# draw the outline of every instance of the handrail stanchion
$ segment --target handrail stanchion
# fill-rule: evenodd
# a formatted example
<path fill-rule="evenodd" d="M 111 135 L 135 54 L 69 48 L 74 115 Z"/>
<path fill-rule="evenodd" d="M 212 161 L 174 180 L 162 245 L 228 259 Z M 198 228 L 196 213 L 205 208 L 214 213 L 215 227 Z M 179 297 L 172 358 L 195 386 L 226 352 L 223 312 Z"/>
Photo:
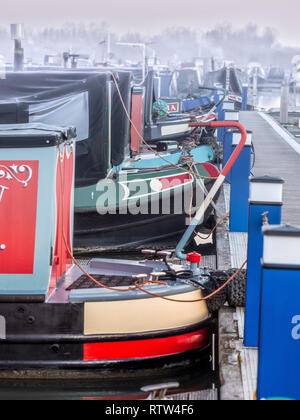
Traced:
<path fill-rule="evenodd" d="M 300 400 L 300 388 L 299 384 L 300 372 L 299 356 L 300 352 L 300 308 L 299 304 L 300 284 L 300 228 L 289 226 L 264 226 L 263 231 L 264 239 L 262 269 L 262 280 L 260 314 L 259 360 L 258 373 L 258 390 L 257 394 L 258 400 L 281 399 L 289 399 Z"/>
<path fill-rule="evenodd" d="M 263 176 L 261 177 L 254 177 L 250 178 L 250 186 L 248 242 L 248 258 L 247 279 L 246 302 L 245 320 L 244 345 L 250 348 L 257 348 L 259 337 L 259 318 L 261 290 L 261 261 L 263 254 L 263 244 L 262 225 L 266 224 L 275 225 L 281 224 L 283 197 L 283 179 L 269 176 Z"/>
<path fill-rule="evenodd" d="M 244 149 L 243 149 L 231 171 L 230 205 L 230 232 L 248 232 L 249 207 L 249 180 L 251 169 L 251 157 L 252 135 L 252 131 L 247 131 L 247 140 Z M 234 149 L 240 140 L 240 134 L 237 130 L 233 130 L 232 139 L 232 150 Z"/>
<path fill-rule="evenodd" d="M 243 84 L 242 91 L 242 111 L 247 111 L 248 109 L 248 84 Z"/>
<path fill-rule="evenodd" d="M 233 127 L 227 127 L 229 128 L 224 130 L 223 152 L 223 166 L 225 166 L 228 161 L 229 157 L 231 156 L 232 150 L 233 131 Z M 229 108 L 224 108 L 224 121 L 230 121 L 239 122 L 239 112 L 234 110 L 234 106 L 233 109 Z M 231 170 L 227 175 L 225 181 L 229 183 L 231 182 Z"/>

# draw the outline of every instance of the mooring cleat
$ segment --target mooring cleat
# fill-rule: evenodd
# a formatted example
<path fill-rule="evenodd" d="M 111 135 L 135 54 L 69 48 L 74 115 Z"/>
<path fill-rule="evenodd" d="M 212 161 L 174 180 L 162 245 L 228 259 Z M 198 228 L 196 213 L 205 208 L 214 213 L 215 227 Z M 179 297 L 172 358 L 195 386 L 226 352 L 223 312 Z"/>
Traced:
<path fill-rule="evenodd" d="M 171 251 L 158 251 L 157 254 L 157 256 L 170 258 L 172 256 L 173 252 Z"/>
<path fill-rule="evenodd" d="M 167 393 L 169 389 L 174 389 L 179 388 L 180 385 L 179 382 L 169 382 L 169 383 L 153 385 L 146 386 L 141 388 L 141 391 L 149 394 L 147 398 L 147 400 L 166 400 L 166 393 Z"/>
<path fill-rule="evenodd" d="M 167 275 L 166 272 L 154 272 L 150 274 L 151 276 L 152 281 L 159 281 L 161 277 L 162 278 L 165 277 Z"/>
<path fill-rule="evenodd" d="M 135 281 L 140 283 L 140 284 L 144 282 L 144 281 L 148 279 L 148 274 L 144 273 L 140 274 L 134 275 L 132 277 L 133 280 L 137 280 Z"/>
<path fill-rule="evenodd" d="M 148 255 L 152 255 L 152 256 L 157 254 L 158 253 L 154 250 L 146 249 L 144 249 L 140 252 L 143 254 Z"/>

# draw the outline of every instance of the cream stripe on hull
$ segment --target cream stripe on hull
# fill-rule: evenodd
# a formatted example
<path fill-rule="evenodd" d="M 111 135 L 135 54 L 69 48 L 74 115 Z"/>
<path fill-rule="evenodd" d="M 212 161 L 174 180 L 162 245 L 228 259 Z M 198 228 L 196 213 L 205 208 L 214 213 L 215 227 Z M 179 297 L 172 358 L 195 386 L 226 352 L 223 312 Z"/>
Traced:
<path fill-rule="evenodd" d="M 129 334 L 159 331 L 174 329 L 193 325 L 201 322 L 207 319 L 209 315 L 206 302 L 186 303 L 172 302 L 159 298 L 118 301 L 102 302 L 89 302 L 85 303 L 84 314 L 84 335 Z M 202 298 L 202 294 L 201 290 L 196 290 L 191 292 L 167 297 L 172 299 L 185 300 L 194 300 Z"/>

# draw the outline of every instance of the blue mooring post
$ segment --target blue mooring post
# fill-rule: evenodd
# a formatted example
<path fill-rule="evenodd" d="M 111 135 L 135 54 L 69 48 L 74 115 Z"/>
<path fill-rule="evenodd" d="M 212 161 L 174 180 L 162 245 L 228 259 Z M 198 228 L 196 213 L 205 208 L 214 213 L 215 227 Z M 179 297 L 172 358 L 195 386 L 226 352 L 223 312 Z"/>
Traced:
<path fill-rule="evenodd" d="M 242 88 L 242 111 L 247 111 L 248 109 L 248 84 L 244 84 Z"/>
<path fill-rule="evenodd" d="M 248 232 L 249 208 L 249 180 L 251 168 L 251 157 L 252 135 L 252 131 L 247 131 L 247 140 L 245 145 L 238 158 L 232 168 L 231 173 L 230 209 L 230 232 Z M 241 139 L 241 135 L 239 131 L 233 130 L 231 153 L 235 150 Z"/>
<path fill-rule="evenodd" d="M 223 103 L 221 102 L 216 109 L 216 112 L 218 116 L 218 121 L 224 121 L 223 110 Z M 220 100 L 220 96 L 217 89 L 216 91 L 215 89 L 214 94 L 214 101 L 216 105 Z M 222 134 L 223 133 L 219 130 L 222 130 L 222 128 L 218 128 L 217 131 L 217 136 L 219 140 L 220 141 Z"/>
<path fill-rule="evenodd" d="M 261 304 L 258 379 L 258 400 L 269 399 L 291 399 L 300 400 L 300 387 L 299 383 L 300 373 L 300 364 L 299 360 L 300 350 L 300 305 L 299 301 L 300 291 L 300 228 L 289 226 L 268 226 L 263 228 L 264 242 L 263 250 Z"/>
<path fill-rule="evenodd" d="M 225 166 L 229 159 L 232 153 L 232 145 L 233 133 L 233 129 L 229 129 L 225 128 L 224 131 L 223 152 L 223 167 Z M 224 109 L 224 121 L 228 121 L 239 122 L 239 112 L 237 111 L 232 110 Z M 225 182 L 230 182 L 230 173 L 229 173 L 226 178 Z"/>
<path fill-rule="evenodd" d="M 219 142 L 219 143 L 223 143 L 224 128 L 221 127 L 217 129 L 217 135 Z M 223 104 L 221 104 L 219 105 L 218 114 L 218 121 L 224 121 L 224 117 Z"/>
<path fill-rule="evenodd" d="M 283 179 L 267 176 L 260 177 L 250 177 L 250 186 L 248 242 L 248 256 L 247 281 L 245 322 L 244 343 L 245 347 L 257 348 L 259 340 L 259 322 L 260 308 L 261 286 L 261 260 L 263 256 L 263 241 L 262 228 L 263 224 L 267 222 L 271 225 L 277 225 L 281 224 L 283 198 Z"/>
<path fill-rule="evenodd" d="M 218 114 L 218 120 L 221 121 L 225 121 L 225 109 L 229 111 L 234 111 L 235 107 L 235 106 L 233 102 L 224 101 L 221 105 L 220 103 L 220 108 Z M 225 128 L 223 127 L 217 129 L 217 135 L 220 143 L 224 143 Z"/>

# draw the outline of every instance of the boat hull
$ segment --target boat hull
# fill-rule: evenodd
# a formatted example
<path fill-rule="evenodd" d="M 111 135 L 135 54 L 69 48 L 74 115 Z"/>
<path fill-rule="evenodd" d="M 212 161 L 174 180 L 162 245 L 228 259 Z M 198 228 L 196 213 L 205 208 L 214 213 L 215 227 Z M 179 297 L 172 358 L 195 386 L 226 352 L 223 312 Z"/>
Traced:
<path fill-rule="evenodd" d="M 203 350 L 209 346 L 210 340 L 210 319 L 205 311 L 200 310 L 202 318 L 204 313 L 204 320 L 195 324 L 162 330 L 131 333 L 111 334 L 86 334 L 84 330 L 86 322 L 85 316 L 86 304 L 11 304 L 1 304 L 1 312 L 7 323 L 7 338 L 1 342 L 0 351 L 0 369 L 49 368 L 90 368 L 139 364 L 182 355 L 189 352 Z M 21 313 L 21 307 L 24 317 L 14 315 Z M 120 326 L 124 328 L 125 324 L 120 321 Z M 98 318 L 98 329 L 101 330 L 100 323 Z M 93 304 L 100 307 L 101 302 Z M 155 304 L 152 311 L 155 315 Z M 110 319 L 114 315 L 110 313 Z M 135 302 L 131 301 L 133 307 Z M 183 313 L 183 307 L 180 312 Z"/>
<path fill-rule="evenodd" d="M 119 199 L 116 205 L 106 209 L 95 209 L 95 206 L 88 208 L 75 208 L 74 246 L 76 250 L 92 249 L 96 250 L 119 249 L 144 245 L 151 245 L 166 240 L 176 242 L 185 230 L 190 221 L 190 206 L 192 197 L 194 209 L 199 207 L 204 199 L 203 185 L 196 184 L 194 175 L 172 168 L 173 169 L 150 172 L 142 170 L 134 174 L 123 183 L 121 179 L 116 181 L 120 185 L 124 185 L 126 192 L 126 200 Z M 219 172 L 214 166 L 208 163 L 197 165 L 198 173 L 204 176 L 203 183 L 208 192 L 211 188 Z M 203 220 L 199 227 L 201 229 L 206 226 L 214 210 L 211 205 L 206 212 Z M 135 191 L 140 191 L 145 187 L 146 194 L 137 195 Z M 166 188 L 157 193 L 156 186 Z"/>
<path fill-rule="evenodd" d="M 130 215 L 123 216 L 115 215 L 108 215 L 103 217 L 96 213 L 81 214 L 75 214 L 75 228 L 74 247 L 77 251 L 90 249 L 91 250 L 127 249 L 133 247 L 147 245 L 155 246 L 158 242 L 163 243 L 176 243 L 187 227 L 188 216 L 184 214 L 176 215 L 140 215 L 136 216 Z M 213 212 L 213 207 L 206 212 L 205 222 L 197 228 L 200 229 L 207 229 L 209 224 L 208 221 Z"/>
<path fill-rule="evenodd" d="M 170 117 L 163 119 L 157 121 L 151 125 L 145 127 L 144 132 L 144 136 L 147 142 L 154 142 L 172 140 L 183 140 L 195 130 L 188 125 L 193 121 L 191 120 L 196 120 L 196 122 L 208 122 L 212 121 L 216 119 L 216 114 L 212 112 L 212 113 L 205 115 L 195 115 L 191 118 L 188 114 L 180 116 Z"/>
<path fill-rule="evenodd" d="M 96 259 L 83 269 L 103 283 L 107 281 L 110 288 L 102 287 L 84 275 L 81 268 L 74 266 L 67 272 L 51 296 L 43 301 L 42 296 L 1 295 L 1 328 L 0 369 L 54 367 L 74 368 L 129 365 L 164 359 L 207 348 L 210 343 L 210 328 L 211 318 L 200 287 L 179 280 L 167 280 L 162 283 L 144 285 L 141 289 L 131 290 L 136 283 L 135 275 L 144 273 L 149 277 L 153 271 L 166 270 L 165 262 Z"/>
<path fill-rule="evenodd" d="M 74 337 L 70 337 L 68 341 L 61 341 L 61 337 L 53 335 L 48 343 L 45 337 L 41 337 L 40 342 L 29 343 L 25 342 L 1 344 L 0 355 L 0 370 L 12 369 L 51 368 L 70 368 L 74 369 L 83 368 L 119 367 L 145 365 L 150 363 L 156 365 L 159 360 L 164 363 L 169 359 L 183 356 L 189 353 L 207 350 L 210 344 L 210 332 L 209 323 L 205 322 L 189 328 L 183 328 L 179 330 L 171 330 L 161 333 L 150 332 L 134 339 L 129 336 L 123 337 L 110 337 L 106 339 L 102 336 L 96 336 L 89 340 L 86 336 L 77 336 L 74 342 Z"/>

